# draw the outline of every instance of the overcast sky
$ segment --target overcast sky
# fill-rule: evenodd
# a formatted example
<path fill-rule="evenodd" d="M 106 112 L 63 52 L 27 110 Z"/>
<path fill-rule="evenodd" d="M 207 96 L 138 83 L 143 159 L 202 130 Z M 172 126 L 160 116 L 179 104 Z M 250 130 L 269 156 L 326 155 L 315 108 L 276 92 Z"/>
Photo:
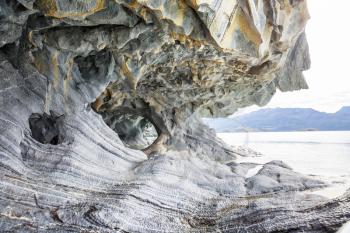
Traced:
<path fill-rule="evenodd" d="M 306 32 L 309 45 L 311 60 L 311 69 L 304 72 L 309 88 L 308 90 L 304 90 L 284 93 L 278 92 L 266 107 L 310 107 L 321 111 L 330 112 L 334 112 L 338 110 L 343 106 L 350 106 L 350 10 L 350 0 L 308 0 L 308 7 L 311 18 L 307 23 Z M 244 112 L 258 109 L 257 107 L 252 107 L 242 111 Z"/>

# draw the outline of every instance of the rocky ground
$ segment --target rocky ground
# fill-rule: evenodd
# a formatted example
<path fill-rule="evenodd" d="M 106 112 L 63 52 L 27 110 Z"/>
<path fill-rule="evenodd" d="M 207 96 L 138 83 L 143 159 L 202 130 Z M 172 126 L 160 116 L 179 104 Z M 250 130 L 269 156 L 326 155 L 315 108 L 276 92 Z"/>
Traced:
<path fill-rule="evenodd" d="M 288 91 L 307 87 L 301 72 L 309 67 L 308 49 L 304 29 L 308 16 L 305 1 L 223 1 L 217 0 L 197 1 L 61 0 L 13 0 L 0 2 L 0 228 L 2 232 L 334 232 L 350 219 L 350 192 L 332 200 L 316 195 L 299 192 L 326 187 L 326 183 L 315 178 L 297 173 L 282 161 L 273 161 L 263 165 L 253 173 L 254 164 L 236 163 L 236 156 L 255 154 L 251 151 L 228 147 L 200 121 L 201 116 L 227 116 L 239 108 L 253 104 L 265 105 L 277 89 Z M 155 141 L 147 144 L 145 137 L 157 135 Z M 150 132 L 150 124 L 155 129 Z"/>

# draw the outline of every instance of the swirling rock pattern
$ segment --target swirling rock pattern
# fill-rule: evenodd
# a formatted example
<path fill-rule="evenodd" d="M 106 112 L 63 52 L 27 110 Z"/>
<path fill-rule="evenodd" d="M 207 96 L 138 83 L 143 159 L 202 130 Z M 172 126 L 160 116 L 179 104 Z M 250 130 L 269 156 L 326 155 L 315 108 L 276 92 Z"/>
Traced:
<path fill-rule="evenodd" d="M 242 152 L 227 146 L 208 128 L 201 123 L 200 116 L 227 116 L 238 109 L 252 104 L 265 105 L 278 87 L 283 92 L 307 87 L 302 73 L 310 64 L 304 30 L 308 15 L 305 1 L 278 0 L 274 1 L 176 0 L 6 0 L 0 2 L 0 226 L 1 232 L 301 232 L 333 232 L 350 218 L 350 192 L 334 200 L 298 193 L 302 190 L 325 187 L 326 183 L 295 172 L 282 162 L 274 161 L 264 165 L 256 175 L 247 176 L 248 169 L 253 165 L 236 163 L 234 158 Z M 146 118 L 155 126 L 158 136 L 153 144 L 141 151 L 126 147 L 115 131 L 104 122 L 118 114 L 134 115 Z"/>

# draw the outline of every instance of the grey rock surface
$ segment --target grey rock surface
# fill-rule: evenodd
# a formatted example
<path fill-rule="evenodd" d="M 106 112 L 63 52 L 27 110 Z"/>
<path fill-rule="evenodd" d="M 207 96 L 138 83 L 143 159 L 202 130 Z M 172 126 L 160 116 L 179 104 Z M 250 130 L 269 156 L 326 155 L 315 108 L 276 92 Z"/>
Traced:
<path fill-rule="evenodd" d="M 247 179 L 247 188 L 249 189 L 248 193 L 253 195 L 257 194 L 282 191 L 286 192 L 291 191 L 304 191 L 302 190 L 324 187 L 327 185 L 325 183 L 320 181 L 298 173 L 293 171 L 289 166 L 285 164 L 281 161 L 271 161 L 263 166 L 256 175 Z"/>
<path fill-rule="evenodd" d="M 246 177 L 247 166 L 233 162 L 242 151 L 227 146 L 200 120 L 201 116 L 228 116 L 238 108 L 255 104 L 265 105 L 279 87 L 283 92 L 307 87 L 301 72 L 310 65 L 304 29 L 308 16 L 305 1 L 250 1 L 190 0 L 182 1 L 132 0 L 7 0 L 0 3 L 0 228 L 4 232 L 301 232 L 333 232 L 350 218 L 350 194 L 331 200 L 300 193 L 296 191 L 325 186 L 323 182 L 294 172 L 286 165 L 275 162 L 267 164 L 254 176 Z M 115 128 L 108 126 L 108 120 L 117 115 L 145 117 L 154 127 L 158 136 L 152 144 L 142 150 L 131 149 L 118 135 Z M 118 118 L 118 124 L 124 125 L 124 133 L 144 131 L 138 117 Z"/>

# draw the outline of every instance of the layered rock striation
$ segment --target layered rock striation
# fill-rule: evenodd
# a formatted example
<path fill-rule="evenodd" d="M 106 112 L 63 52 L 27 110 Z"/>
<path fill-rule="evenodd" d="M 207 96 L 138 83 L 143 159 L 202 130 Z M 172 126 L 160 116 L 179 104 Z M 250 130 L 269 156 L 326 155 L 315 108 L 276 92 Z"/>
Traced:
<path fill-rule="evenodd" d="M 286 165 L 277 161 L 267 164 L 253 177 L 246 177 L 247 165 L 234 162 L 239 153 L 219 140 L 211 130 L 202 124 L 200 117 L 228 116 L 239 108 L 254 104 L 265 105 L 277 90 L 290 91 L 308 87 L 301 72 L 309 67 L 310 63 L 304 30 L 308 15 L 305 1 L 278 0 L 274 1 L 178 0 L 6 0 L 0 2 L 0 188 L 0 230 L 11 232 L 260 232 L 333 232 L 350 218 L 349 193 L 335 200 L 327 200 L 314 195 L 302 195 L 295 191 L 324 187 L 325 183 L 314 178 L 295 173 Z"/>

